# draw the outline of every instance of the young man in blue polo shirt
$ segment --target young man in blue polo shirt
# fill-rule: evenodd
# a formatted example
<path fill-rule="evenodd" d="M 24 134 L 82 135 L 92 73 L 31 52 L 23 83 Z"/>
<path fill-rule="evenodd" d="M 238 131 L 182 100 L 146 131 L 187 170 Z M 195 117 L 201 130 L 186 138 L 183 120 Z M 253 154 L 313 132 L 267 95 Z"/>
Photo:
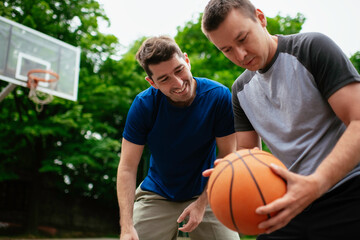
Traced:
<path fill-rule="evenodd" d="M 117 189 L 120 212 L 121 240 L 130 239 L 169 240 L 177 238 L 179 223 L 185 221 L 185 225 L 179 229 L 188 233 L 192 239 L 216 240 L 239 239 L 239 235 L 223 226 L 214 216 L 208 204 L 206 192 L 207 179 L 202 176 L 203 171 L 213 166 L 216 157 L 223 157 L 235 150 L 235 143 L 234 126 L 230 91 L 224 86 L 216 82 L 203 78 L 193 77 L 190 70 L 190 62 L 188 56 L 182 52 L 174 40 L 168 37 L 162 36 L 148 39 L 142 44 L 136 56 L 138 61 L 147 73 L 146 79 L 152 87 L 138 94 L 133 102 L 128 114 L 123 135 L 120 163 L 118 168 Z M 151 153 L 149 170 L 147 176 L 137 189 L 135 195 L 137 168 L 146 143 Z"/>

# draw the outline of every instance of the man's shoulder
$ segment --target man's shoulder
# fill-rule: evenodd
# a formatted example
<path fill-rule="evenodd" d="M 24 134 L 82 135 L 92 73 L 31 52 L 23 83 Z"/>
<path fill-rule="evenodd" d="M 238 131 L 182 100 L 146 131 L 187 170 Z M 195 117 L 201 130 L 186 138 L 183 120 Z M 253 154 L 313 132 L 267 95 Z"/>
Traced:
<path fill-rule="evenodd" d="M 154 94 L 155 96 L 158 90 L 151 86 L 151 87 L 148 88 L 144 90 L 137 94 L 136 98 L 147 98 L 151 97 L 150 98 L 154 96 Z"/>
<path fill-rule="evenodd" d="M 160 100 L 161 100 L 162 95 L 161 91 L 158 90 L 153 87 L 149 87 L 149 88 L 137 94 L 135 98 L 132 103 L 133 108 L 138 109 L 142 109 L 143 112 L 146 108 L 147 110 L 145 111 L 151 111 L 158 105 Z"/>
<path fill-rule="evenodd" d="M 301 41 L 299 42 L 306 41 L 321 40 L 328 39 L 330 38 L 326 35 L 322 33 L 318 32 L 307 32 L 305 33 L 300 33 L 285 35 L 277 35 L 279 39 L 283 39 L 287 41 Z"/>
<path fill-rule="evenodd" d="M 334 42 L 327 36 L 321 33 L 317 32 L 308 32 L 306 33 L 302 33 L 287 35 L 278 35 L 279 41 L 279 52 L 285 52 L 297 56 L 302 54 L 310 54 L 321 50 L 322 49 L 326 49 L 330 48 L 334 46 Z"/>
<path fill-rule="evenodd" d="M 158 90 L 151 86 L 151 87 L 148 88 L 137 94 L 134 100 L 134 102 L 151 102 L 159 97 L 160 94 L 161 96 L 161 91 Z"/>
<path fill-rule="evenodd" d="M 242 91 L 245 85 L 253 78 L 256 73 L 255 71 L 251 71 L 246 69 L 234 82 L 232 86 L 232 90 L 233 92 L 237 92 Z"/>
<path fill-rule="evenodd" d="M 226 86 L 219 82 L 206 78 L 193 77 L 196 79 L 198 86 L 197 85 L 198 94 L 207 93 L 211 91 L 222 91 L 222 92 L 230 90 L 226 87 Z"/>

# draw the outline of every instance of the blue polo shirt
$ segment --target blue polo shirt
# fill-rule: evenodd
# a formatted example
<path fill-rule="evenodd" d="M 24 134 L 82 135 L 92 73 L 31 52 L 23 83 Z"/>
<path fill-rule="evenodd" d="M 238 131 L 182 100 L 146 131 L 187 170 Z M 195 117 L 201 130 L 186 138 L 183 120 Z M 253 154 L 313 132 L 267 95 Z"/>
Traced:
<path fill-rule="evenodd" d="M 133 102 L 128 114 L 123 136 L 127 140 L 135 144 L 142 145 L 148 144 L 151 154 L 149 171 L 141 186 L 143 190 L 152 191 L 170 200 L 177 201 L 183 201 L 188 200 L 202 193 L 208 179 L 202 176 L 203 171 L 212 167 L 216 156 L 216 137 L 223 137 L 234 133 L 234 124 L 231 100 L 231 94 L 229 89 L 217 82 L 203 78 L 194 78 L 197 82 L 196 97 L 190 106 L 183 108 L 176 107 L 170 104 L 166 97 L 157 89 L 151 87 L 137 95 Z"/>

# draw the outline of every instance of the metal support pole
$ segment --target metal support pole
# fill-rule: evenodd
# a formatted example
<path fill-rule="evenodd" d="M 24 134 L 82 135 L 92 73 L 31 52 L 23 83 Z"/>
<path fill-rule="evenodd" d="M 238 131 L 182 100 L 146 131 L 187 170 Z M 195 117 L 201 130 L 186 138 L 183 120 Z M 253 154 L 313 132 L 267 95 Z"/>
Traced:
<path fill-rule="evenodd" d="M 2 91 L 0 94 L 0 102 L 12 91 L 15 89 L 17 85 L 12 83 L 9 83 Z"/>

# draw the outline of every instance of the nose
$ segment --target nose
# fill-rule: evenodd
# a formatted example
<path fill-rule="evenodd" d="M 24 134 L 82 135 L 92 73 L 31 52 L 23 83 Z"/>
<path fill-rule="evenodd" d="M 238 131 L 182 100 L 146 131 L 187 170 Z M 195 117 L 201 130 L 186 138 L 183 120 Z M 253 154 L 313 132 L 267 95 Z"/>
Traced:
<path fill-rule="evenodd" d="M 182 78 L 179 78 L 181 77 L 175 75 L 173 79 L 174 79 L 173 82 L 173 86 L 175 87 L 182 88 L 183 82 Z"/>
<path fill-rule="evenodd" d="M 242 62 L 244 59 L 247 53 L 245 49 L 244 48 L 239 46 L 239 48 L 238 46 L 235 50 L 235 57 L 238 62 Z"/>

